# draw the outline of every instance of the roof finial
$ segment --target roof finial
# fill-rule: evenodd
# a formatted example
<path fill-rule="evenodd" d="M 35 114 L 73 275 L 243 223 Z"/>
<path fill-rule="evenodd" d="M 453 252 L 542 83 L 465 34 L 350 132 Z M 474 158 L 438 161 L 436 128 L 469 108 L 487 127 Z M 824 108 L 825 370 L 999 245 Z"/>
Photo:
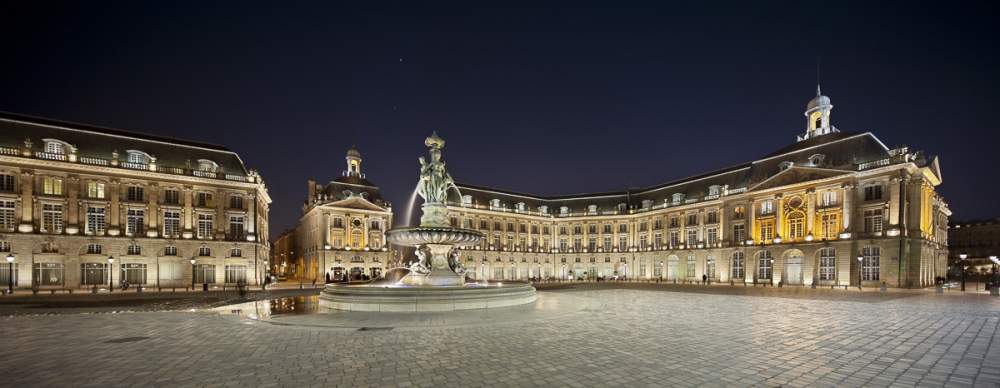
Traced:
<path fill-rule="evenodd" d="M 817 97 L 821 96 L 821 93 L 820 84 L 817 83 L 816 95 Z"/>

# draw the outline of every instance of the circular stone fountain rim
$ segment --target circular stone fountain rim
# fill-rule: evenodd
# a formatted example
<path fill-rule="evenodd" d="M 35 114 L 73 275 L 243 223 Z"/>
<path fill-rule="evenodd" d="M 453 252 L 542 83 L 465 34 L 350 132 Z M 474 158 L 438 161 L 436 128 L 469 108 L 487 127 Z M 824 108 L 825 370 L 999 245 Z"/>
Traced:
<path fill-rule="evenodd" d="M 475 237 L 475 239 L 471 239 L 467 241 L 461 241 L 447 242 L 456 246 L 471 245 L 476 243 L 485 236 L 482 232 L 470 229 L 449 227 L 439 227 L 417 226 L 415 227 L 407 227 L 397 228 L 387 231 L 386 234 L 388 239 L 399 245 L 408 245 L 415 246 L 430 243 L 436 243 L 431 241 L 403 241 L 402 236 L 412 234 L 416 236 L 424 232 L 441 232 L 470 237 Z"/>

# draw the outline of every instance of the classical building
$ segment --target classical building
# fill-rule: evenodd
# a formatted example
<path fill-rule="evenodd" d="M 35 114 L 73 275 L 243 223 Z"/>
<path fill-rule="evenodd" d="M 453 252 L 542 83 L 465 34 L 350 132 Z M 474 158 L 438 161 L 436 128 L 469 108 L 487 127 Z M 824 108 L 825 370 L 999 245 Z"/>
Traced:
<path fill-rule="evenodd" d="M 310 179 L 308 183 L 308 195 L 296 232 L 303 259 L 301 274 L 304 279 L 312 279 L 320 283 L 325 280 L 340 281 L 348 277 L 354 280 L 381 276 L 391 255 L 385 240 L 385 230 L 392 225 L 392 209 L 390 204 L 381 198 L 379 187 L 367 179 L 361 168 L 361 153 L 353 146 L 346 154 L 347 168 L 340 177 L 324 185 Z"/>
<path fill-rule="evenodd" d="M 841 132 L 831 124 L 832 101 L 817 90 L 817 96 L 806 105 L 806 131 L 795 142 L 750 162 L 646 188 L 613 192 L 565 196 L 541 196 L 459 183 L 463 198 L 449 205 L 451 224 L 476 229 L 488 235 L 480 246 L 462 251 L 460 260 L 476 277 L 494 280 L 540 278 L 593 278 L 597 277 L 676 281 L 701 281 L 703 275 L 714 281 L 826 286 L 845 285 L 920 287 L 932 284 L 936 276 L 945 276 L 949 207 L 934 190 L 942 182 L 938 159 L 904 147 L 888 148 L 873 134 Z"/>
<path fill-rule="evenodd" d="M 265 271 L 269 250 L 267 242 L 268 209 L 271 201 L 260 175 L 247 168 L 237 154 L 220 146 L 99 127 L 6 113 L 0 116 L 0 251 L 15 258 L 14 275 L 17 287 L 74 289 L 123 283 L 153 287 L 185 287 L 195 283 L 257 283 Z M 6 285 L 11 274 L 4 265 L 1 282 Z"/>
<path fill-rule="evenodd" d="M 290 278 L 302 279 L 302 273 L 303 269 L 301 252 L 298 248 L 298 239 L 294 228 L 285 231 L 279 235 L 271 246 L 271 250 L 270 273 L 286 279 Z"/>
<path fill-rule="evenodd" d="M 968 274 L 984 274 L 991 271 L 993 264 L 989 257 L 994 256 L 1000 257 L 1000 218 L 993 219 L 960 221 L 955 221 L 950 224 L 948 232 L 949 256 L 949 265 L 951 278 L 958 279 L 961 275 L 961 269 L 965 268 Z M 966 257 L 964 261 L 959 256 L 964 253 Z"/>

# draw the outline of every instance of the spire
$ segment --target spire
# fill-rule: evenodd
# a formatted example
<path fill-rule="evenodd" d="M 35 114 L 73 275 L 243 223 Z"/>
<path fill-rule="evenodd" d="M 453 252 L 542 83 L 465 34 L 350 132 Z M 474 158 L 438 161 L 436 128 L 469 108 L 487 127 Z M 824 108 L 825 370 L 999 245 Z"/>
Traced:
<path fill-rule="evenodd" d="M 816 96 L 818 97 L 822 95 L 820 85 L 821 84 L 817 83 L 816 92 Z"/>

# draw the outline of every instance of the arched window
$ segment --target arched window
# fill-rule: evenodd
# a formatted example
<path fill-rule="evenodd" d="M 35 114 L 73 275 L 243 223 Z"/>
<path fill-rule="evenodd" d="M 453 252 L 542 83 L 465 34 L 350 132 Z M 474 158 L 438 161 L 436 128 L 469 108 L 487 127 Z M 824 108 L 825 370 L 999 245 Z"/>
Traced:
<path fill-rule="evenodd" d="M 819 129 L 822 128 L 822 117 L 820 116 L 821 117 L 817 117 L 815 121 L 814 126 L 815 129 Z"/>
<path fill-rule="evenodd" d="M 205 159 L 198 159 L 198 168 L 200 171 L 211 172 L 215 172 L 218 168 L 218 164 L 213 161 Z"/>
<path fill-rule="evenodd" d="M 55 139 L 43 139 L 44 145 L 44 152 L 51 154 L 60 154 L 58 155 L 66 154 L 69 147 L 67 143 L 63 141 Z"/>
<path fill-rule="evenodd" d="M 758 253 L 758 269 L 757 274 L 758 279 L 771 279 L 772 275 L 772 271 L 773 259 L 770 252 L 765 250 Z"/>
<path fill-rule="evenodd" d="M 360 230 L 355 230 L 352 232 L 351 245 L 354 248 L 361 248 L 362 242 L 362 234 Z"/>
<path fill-rule="evenodd" d="M 140 164 L 148 164 L 150 160 L 150 156 L 146 153 L 142 151 L 136 150 L 127 150 L 127 162 L 131 163 Z"/>
<path fill-rule="evenodd" d="M 732 258 L 732 279 L 741 279 L 745 278 L 745 269 L 744 256 L 743 252 L 738 251 L 733 253 Z"/>
<path fill-rule="evenodd" d="M 831 281 L 835 279 L 836 253 L 836 249 L 830 247 L 820 249 L 819 254 L 819 280 L 824 281 Z"/>

